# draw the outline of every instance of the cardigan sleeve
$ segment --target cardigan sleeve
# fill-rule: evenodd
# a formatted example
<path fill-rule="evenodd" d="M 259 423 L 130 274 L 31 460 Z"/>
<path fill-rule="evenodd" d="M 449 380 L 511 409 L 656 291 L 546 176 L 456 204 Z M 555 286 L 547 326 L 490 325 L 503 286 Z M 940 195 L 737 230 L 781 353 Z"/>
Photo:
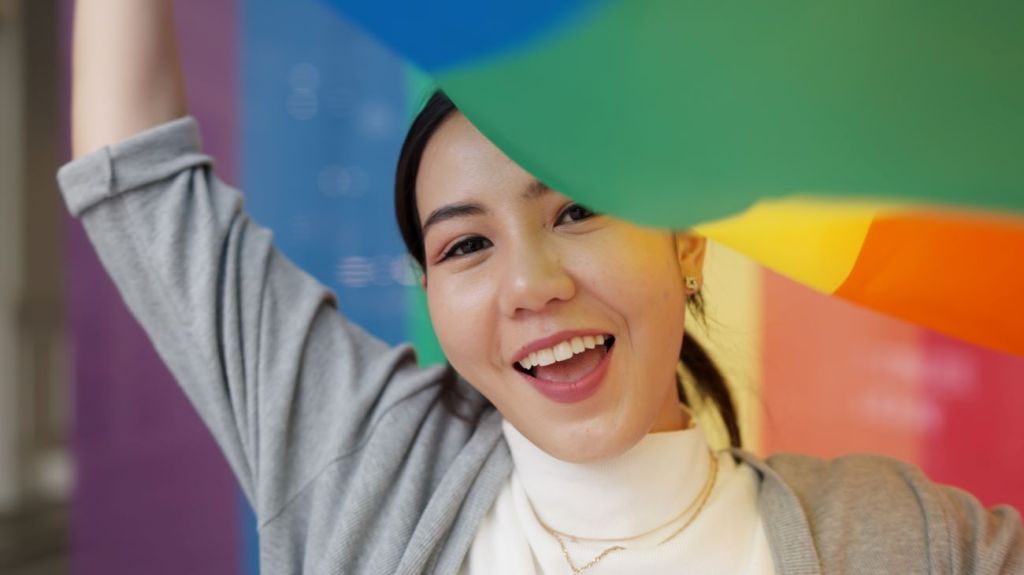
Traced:
<path fill-rule="evenodd" d="M 975 497 L 959 489 L 934 483 L 915 465 L 878 455 L 849 455 L 830 460 L 791 454 L 778 454 L 763 463 L 748 454 L 743 457 L 761 471 L 764 480 L 761 496 L 769 539 L 778 558 L 788 566 L 797 537 L 807 533 L 811 537 L 814 559 L 803 557 L 803 563 L 817 563 L 807 573 L 857 573 L 1024 574 L 1024 536 L 1019 513 L 1008 505 L 986 509 Z"/>
<path fill-rule="evenodd" d="M 201 152 L 196 121 L 183 117 L 81 158 L 63 167 L 57 177 L 69 211 L 81 220 L 92 244 L 126 303 L 216 439 L 262 521 L 274 515 L 328 463 L 360 445 L 385 413 L 405 398 L 436 387 L 439 371 L 418 369 L 411 347 L 390 348 L 346 320 L 339 312 L 335 295 L 273 247 L 271 232 L 249 219 L 240 192 L 215 177 L 210 157 Z"/>
<path fill-rule="evenodd" d="M 987 509 L 972 495 L 962 490 L 946 486 L 937 486 L 937 501 L 941 508 L 948 539 L 949 560 L 952 573 L 977 574 L 1024 574 L 1024 530 L 1019 512 L 1010 506 L 1002 505 Z"/>

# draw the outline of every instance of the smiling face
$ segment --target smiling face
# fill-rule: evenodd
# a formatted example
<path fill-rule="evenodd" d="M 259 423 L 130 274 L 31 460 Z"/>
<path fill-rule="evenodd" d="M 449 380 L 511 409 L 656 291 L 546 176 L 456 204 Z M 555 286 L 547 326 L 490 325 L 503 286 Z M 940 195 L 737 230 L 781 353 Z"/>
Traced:
<path fill-rule="evenodd" d="M 682 341 L 685 312 L 684 274 L 700 278 L 704 249 L 703 238 L 641 228 L 607 216 L 596 215 L 543 185 L 502 153 L 461 114 L 454 113 L 437 129 L 424 150 L 416 182 L 418 213 L 423 225 L 426 273 L 424 281 L 430 314 L 441 346 L 454 368 L 499 409 L 503 416 L 535 444 L 553 456 L 568 461 L 593 461 L 621 454 L 649 432 L 680 428 L 684 423 L 676 395 L 675 370 Z"/>

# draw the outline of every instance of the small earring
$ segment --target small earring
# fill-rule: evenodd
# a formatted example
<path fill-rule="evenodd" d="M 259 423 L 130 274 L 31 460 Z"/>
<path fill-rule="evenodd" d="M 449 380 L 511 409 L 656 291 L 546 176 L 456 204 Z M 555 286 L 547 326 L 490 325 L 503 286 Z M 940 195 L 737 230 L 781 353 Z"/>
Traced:
<path fill-rule="evenodd" d="M 697 279 L 693 276 L 685 276 L 685 284 L 686 288 L 690 295 L 695 294 L 698 290 L 698 286 Z"/>

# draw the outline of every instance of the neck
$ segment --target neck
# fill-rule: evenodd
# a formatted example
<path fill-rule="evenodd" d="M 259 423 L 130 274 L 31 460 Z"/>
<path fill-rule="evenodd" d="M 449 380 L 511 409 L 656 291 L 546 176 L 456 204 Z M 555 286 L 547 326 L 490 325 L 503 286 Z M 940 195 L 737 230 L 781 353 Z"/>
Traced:
<path fill-rule="evenodd" d="M 710 467 L 707 443 L 700 426 L 648 434 L 633 448 L 610 460 L 581 464 L 563 461 L 549 455 L 532 443 L 505 420 L 503 429 L 516 466 L 515 475 L 538 518 L 553 529 L 582 538 L 625 538 L 658 527 L 676 516 L 697 496 L 707 477 Z M 689 416 L 683 416 L 679 421 L 689 421 Z M 675 428 L 682 428 L 684 424 L 678 421 Z"/>
<path fill-rule="evenodd" d="M 653 433 L 684 430 L 689 428 L 694 421 L 692 414 L 688 409 L 681 409 L 679 404 L 674 401 L 665 401 L 658 417 L 648 432 Z"/>
<path fill-rule="evenodd" d="M 682 404 L 677 396 L 678 375 L 674 375 L 672 379 L 672 385 L 666 386 L 659 413 L 648 433 L 655 433 L 687 429 L 691 427 L 694 421 L 692 411 L 686 406 Z"/>

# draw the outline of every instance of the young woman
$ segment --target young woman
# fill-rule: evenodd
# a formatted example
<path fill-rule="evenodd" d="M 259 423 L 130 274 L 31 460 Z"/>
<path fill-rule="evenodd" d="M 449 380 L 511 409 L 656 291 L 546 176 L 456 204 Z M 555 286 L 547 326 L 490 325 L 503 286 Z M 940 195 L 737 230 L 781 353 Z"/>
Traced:
<path fill-rule="evenodd" d="M 995 573 L 1024 571 L 1024 539 L 1018 514 L 1008 507 L 987 511 L 965 492 L 932 484 L 914 467 L 883 458 L 849 457 L 830 462 L 782 455 L 765 462 L 739 449 L 715 454 L 683 403 L 676 376 L 680 358 L 721 411 L 737 448 L 739 435 L 727 390 L 710 361 L 684 334 L 687 303 L 699 311 L 705 240 L 692 234 L 652 231 L 592 212 L 533 178 L 498 150 L 439 92 L 414 122 L 399 160 L 395 204 L 404 239 L 420 265 L 433 325 L 453 369 L 418 367 L 410 347 L 389 348 L 343 318 L 331 293 L 273 249 L 268 232 L 246 218 L 239 193 L 215 178 L 185 109 L 168 2 L 153 0 L 78 0 L 74 40 L 73 161 L 58 174 L 67 205 L 84 226 L 127 303 L 219 442 L 257 514 L 263 573 L 919 573 Z"/>

